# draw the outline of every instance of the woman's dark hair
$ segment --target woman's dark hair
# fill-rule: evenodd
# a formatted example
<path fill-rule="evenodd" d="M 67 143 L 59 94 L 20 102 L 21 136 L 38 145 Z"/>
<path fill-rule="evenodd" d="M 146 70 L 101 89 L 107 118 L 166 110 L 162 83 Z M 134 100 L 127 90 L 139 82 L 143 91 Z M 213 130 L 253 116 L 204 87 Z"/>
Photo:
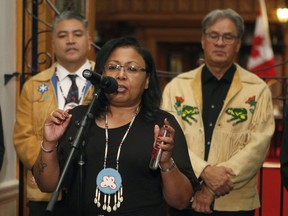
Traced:
<path fill-rule="evenodd" d="M 145 66 L 146 72 L 149 76 L 149 84 L 148 88 L 144 90 L 142 97 L 141 104 L 141 110 L 144 116 L 145 120 L 152 121 L 157 112 L 160 110 L 160 105 L 162 98 L 162 96 L 160 88 L 156 71 L 156 67 L 152 56 L 150 52 L 145 48 L 133 37 L 122 37 L 120 38 L 113 39 L 104 44 L 100 51 L 97 53 L 95 69 L 97 73 L 102 74 L 104 71 L 104 67 L 108 59 L 111 54 L 116 48 L 123 47 L 132 47 L 141 55 L 145 62 Z M 99 99 L 96 105 L 95 116 L 98 117 L 104 114 L 106 108 L 109 103 L 104 93 L 102 91 L 99 96 Z"/>

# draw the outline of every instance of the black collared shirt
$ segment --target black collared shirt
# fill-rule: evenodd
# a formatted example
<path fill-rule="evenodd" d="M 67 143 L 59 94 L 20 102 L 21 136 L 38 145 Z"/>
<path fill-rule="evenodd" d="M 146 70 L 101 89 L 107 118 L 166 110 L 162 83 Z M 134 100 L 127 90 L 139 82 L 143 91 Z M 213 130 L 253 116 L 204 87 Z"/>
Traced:
<path fill-rule="evenodd" d="M 233 64 L 226 72 L 223 77 L 219 80 L 212 74 L 206 66 L 203 67 L 201 80 L 202 84 L 202 91 L 203 99 L 202 97 L 203 106 L 203 110 L 202 115 L 205 133 L 205 160 L 207 161 L 209 153 L 212 136 L 215 125 L 219 114 L 221 110 L 228 91 L 231 85 L 235 71 L 236 71 L 236 66 Z"/>

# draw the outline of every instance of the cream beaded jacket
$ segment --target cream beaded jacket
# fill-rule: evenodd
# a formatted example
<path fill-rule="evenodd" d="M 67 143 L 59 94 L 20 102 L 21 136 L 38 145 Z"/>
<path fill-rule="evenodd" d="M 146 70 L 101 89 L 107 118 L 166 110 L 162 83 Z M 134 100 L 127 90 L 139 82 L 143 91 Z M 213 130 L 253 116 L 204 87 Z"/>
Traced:
<path fill-rule="evenodd" d="M 204 128 L 202 120 L 202 99 L 201 74 L 203 66 L 198 67 L 194 70 L 179 75 L 166 85 L 163 94 L 163 99 L 162 108 L 172 113 L 178 120 L 186 136 L 190 157 L 196 176 L 199 177 L 204 168 L 208 165 L 217 166 L 224 166 L 232 168 L 236 176 L 232 178 L 234 185 L 233 190 L 227 195 L 216 198 L 213 210 L 225 211 L 251 210 L 260 207 L 257 184 L 257 174 L 263 163 L 270 145 L 270 141 L 273 134 L 275 126 L 271 93 L 267 84 L 257 76 L 245 70 L 236 64 L 237 68 L 230 88 L 228 92 L 221 111 L 216 122 L 212 137 L 208 161 L 204 161 L 204 152 L 205 148 L 204 139 Z"/>
<path fill-rule="evenodd" d="M 27 174 L 27 199 L 34 201 L 50 201 L 50 194 L 41 192 L 35 182 L 31 172 L 32 167 L 36 160 L 40 150 L 40 146 L 42 139 L 43 124 L 46 119 L 54 110 L 58 108 L 57 101 L 57 80 L 55 74 L 55 64 L 48 69 L 30 78 L 25 84 L 21 92 L 21 96 L 17 105 L 16 116 L 16 120 L 14 128 L 13 140 L 15 149 L 19 158 L 24 163 L 24 167 L 28 169 Z M 87 83 L 86 88 L 83 104 L 87 104 L 92 97 L 94 89 L 89 82 Z M 90 65 L 94 68 L 95 63 L 90 60 Z"/>

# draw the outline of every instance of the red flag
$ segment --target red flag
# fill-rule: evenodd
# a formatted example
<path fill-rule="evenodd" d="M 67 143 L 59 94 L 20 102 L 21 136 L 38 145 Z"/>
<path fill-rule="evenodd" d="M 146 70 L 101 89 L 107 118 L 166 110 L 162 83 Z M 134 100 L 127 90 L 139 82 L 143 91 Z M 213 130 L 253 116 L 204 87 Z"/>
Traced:
<path fill-rule="evenodd" d="M 276 70 L 273 66 L 275 65 L 275 60 L 273 52 L 271 45 L 271 42 L 269 32 L 269 27 L 267 13 L 266 9 L 265 0 L 259 0 L 260 6 L 260 13 L 257 17 L 255 26 L 254 37 L 253 43 L 247 66 L 248 70 L 249 70 L 260 76 L 276 76 Z"/>

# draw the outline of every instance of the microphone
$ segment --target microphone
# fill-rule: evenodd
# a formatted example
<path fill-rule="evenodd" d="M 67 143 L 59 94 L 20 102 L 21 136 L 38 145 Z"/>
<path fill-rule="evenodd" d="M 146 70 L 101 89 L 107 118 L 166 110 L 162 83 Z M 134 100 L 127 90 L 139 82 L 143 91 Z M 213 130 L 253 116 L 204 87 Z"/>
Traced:
<path fill-rule="evenodd" d="M 117 80 L 112 77 L 106 76 L 102 76 L 99 74 L 92 71 L 88 69 L 85 69 L 82 74 L 84 78 L 85 78 L 90 81 L 93 85 L 100 85 L 100 87 L 103 91 L 104 92 L 109 94 L 112 93 L 117 92 L 118 86 Z"/>

